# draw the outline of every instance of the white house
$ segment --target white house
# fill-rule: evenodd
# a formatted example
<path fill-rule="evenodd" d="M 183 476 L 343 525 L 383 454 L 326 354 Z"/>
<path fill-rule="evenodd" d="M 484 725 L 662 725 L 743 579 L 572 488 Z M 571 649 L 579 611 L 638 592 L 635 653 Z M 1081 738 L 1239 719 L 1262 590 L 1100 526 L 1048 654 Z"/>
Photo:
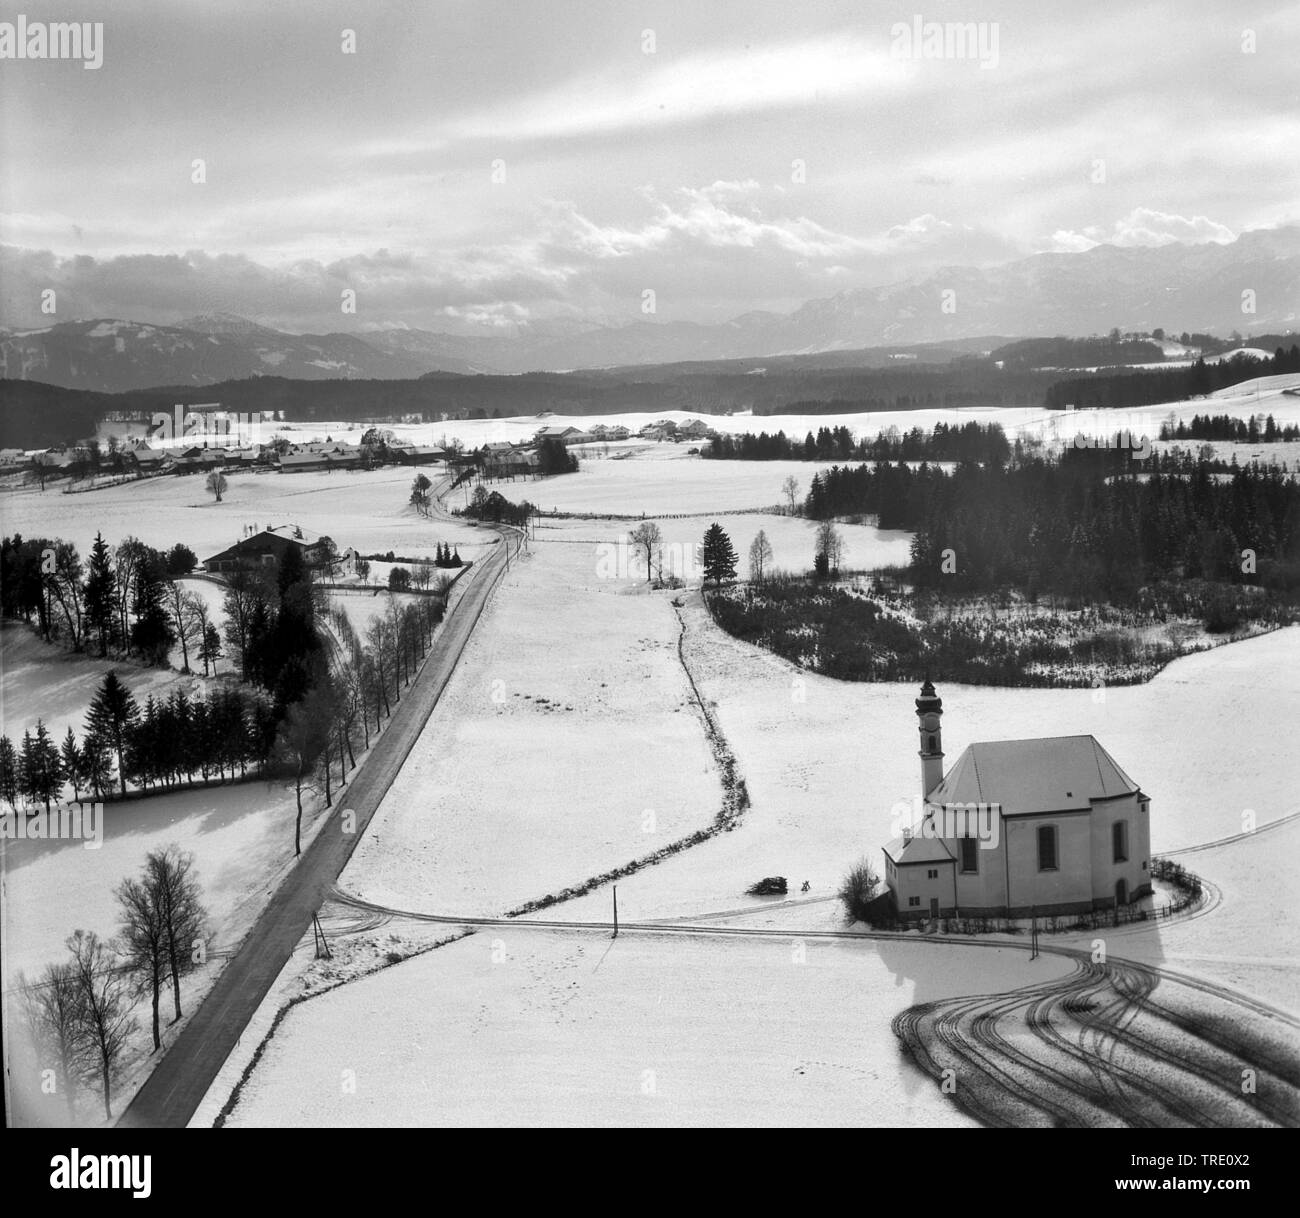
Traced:
<path fill-rule="evenodd" d="M 972 743 L 944 776 L 941 727 L 942 703 L 928 679 L 916 701 L 922 770 L 923 820 L 885 847 L 886 886 L 900 917 L 1053 915 L 1083 912 L 1127 904 L 1151 892 L 1149 798 L 1091 735 Z"/>

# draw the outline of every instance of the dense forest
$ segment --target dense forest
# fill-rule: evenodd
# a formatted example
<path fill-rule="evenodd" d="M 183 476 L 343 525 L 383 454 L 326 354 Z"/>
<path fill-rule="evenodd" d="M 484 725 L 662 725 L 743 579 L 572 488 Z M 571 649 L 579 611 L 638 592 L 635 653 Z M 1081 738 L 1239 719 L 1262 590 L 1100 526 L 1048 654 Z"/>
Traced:
<path fill-rule="evenodd" d="M 1100 373 L 1058 380 L 1047 391 L 1045 404 L 1052 409 L 1130 408 L 1158 404 L 1203 396 L 1238 383 L 1258 377 L 1300 372 L 1300 345 L 1293 344 L 1289 349 L 1278 347 L 1273 358 L 1258 360 L 1241 355 L 1224 362 L 1206 363 L 1203 357 L 1190 366 L 1123 373 Z"/>
<path fill-rule="evenodd" d="M 815 475 L 803 509 L 814 519 L 869 514 L 878 515 L 880 527 L 914 531 L 911 576 L 919 586 L 967 592 L 1012 587 L 1033 595 L 1051 591 L 1092 601 L 1128 602 L 1150 579 L 1193 578 L 1259 585 L 1292 593 L 1300 588 L 1300 485 L 1276 468 L 1247 466 L 1219 476 L 1185 454 L 1155 454 L 1139 464 L 1123 449 L 1067 449 L 1055 460 L 1024 456 L 1006 465 L 962 463 L 950 475 L 933 466 L 890 465 L 837 467 Z"/>
<path fill-rule="evenodd" d="M 838 465 L 815 475 L 802 511 L 821 522 L 809 572 L 764 572 L 707 596 L 710 611 L 723 629 L 824 675 L 851 680 L 915 680 L 928 670 L 971 683 L 1028 686 L 1120 684 L 1142 681 L 1209 636 L 1231 637 L 1295 622 L 1300 604 L 1300 484 L 1275 467 L 1211 468 L 1181 450 L 1135 462 L 1125 449 L 1068 449 L 1057 459 L 1015 452 L 1007 463 L 961 462 L 951 473 L 929 463 Z M 875 514 L 881 527 L 914 531 L 909 567 L 872 572 L 864 579 L 841 570 L 834 520 Z"/>
<path fill-rule="evenodd" d="M 1227 415 L 1198 415 L 1189 422 L 1181 419 L 1175 426 L 1168 422 L 1162 423 L 1159 435 L 1160 440 L 1199 440 L 1253 443 L 1292 442 L 1300 439 L 1300 426 L 1292 425 L 1279 426 L 1271 414 L 1264 416 L 1251 416 L 1247 421 Z"/>
<path fill-rule="evenodd" d="M 846 426 L 819 428 L 816 434 L 809 431 L 802 441 L 787 437 L 784 431 L 715 436 L 701 451 L 701 456 L 712 459 L 767 460 L 959 461 L 1000 462 L 1010 457 L 1011 447 L 998 423 L 983 424 L 973 421 L 963 425 L 939 423 L 929 432 L 916 427 L 903 434 L 895 430 L 880 433 L 873 440 L 863 437 L 857 440 Z"/>

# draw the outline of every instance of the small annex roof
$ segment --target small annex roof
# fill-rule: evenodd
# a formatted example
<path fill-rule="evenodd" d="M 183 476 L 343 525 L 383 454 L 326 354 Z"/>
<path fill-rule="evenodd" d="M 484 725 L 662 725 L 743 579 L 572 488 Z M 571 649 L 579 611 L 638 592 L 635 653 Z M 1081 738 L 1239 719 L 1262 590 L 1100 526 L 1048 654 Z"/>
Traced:
<path fill-rule="evenodd" d="M 951 862 L 954 858 L 942 840 L 936 837 L 924 837 L 918 833 L 908 837 L 899 837 L 891 840 L 884 847 L 885 853 L 898 865 L 941 862 Z"/>
<path fill-rule="evenodd" d="M 971 803 L 998 804 L 1003 816 L 1088 809 L 1092 802 L 1139 792 L 1139 788 L 1091 735 L 973 743 L 965 750 L 940 784 L 926 797 L 929 804 Z"/>

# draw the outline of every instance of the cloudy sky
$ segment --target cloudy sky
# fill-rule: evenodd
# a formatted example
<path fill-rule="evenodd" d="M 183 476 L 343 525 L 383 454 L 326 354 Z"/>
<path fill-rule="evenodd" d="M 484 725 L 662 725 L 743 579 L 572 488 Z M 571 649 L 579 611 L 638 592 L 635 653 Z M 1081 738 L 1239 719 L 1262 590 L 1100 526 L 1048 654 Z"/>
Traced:
<path fill-rule="evenodd" d="M 787 310 L 807 299 L 897 281 L 952 263 L 992 264 L 1043 251 L 1079 251 L 1099 242 L 1150 244 L 1230 240 L 1243 230 L 1300 221 L 1300 7 L 1291 0 L 1131 3 L 994 0 L 897 4 L 858 0 L 544 0 L 472 0 L 84 3 L 1 3 L 0 21 L 103 21 L 103 64 L 0 60 L 0 322 L 16 327 L 102 315 L 163 322 L 220 309 L 293 330 L 357 329 L 393 324 L 462 331 L 556 318 L 632 320 L 653 288 L 659 320 L 717 321 L 753 309 Z M 924 22 L 984 22 L 983 41 L 968 58 L 908 56 L 894 26 Z M 40 316 L 40 293 L 57 290 L 58 317 Z M 356 291 L 356 315 L 341 313 L 342 290 Z"/>

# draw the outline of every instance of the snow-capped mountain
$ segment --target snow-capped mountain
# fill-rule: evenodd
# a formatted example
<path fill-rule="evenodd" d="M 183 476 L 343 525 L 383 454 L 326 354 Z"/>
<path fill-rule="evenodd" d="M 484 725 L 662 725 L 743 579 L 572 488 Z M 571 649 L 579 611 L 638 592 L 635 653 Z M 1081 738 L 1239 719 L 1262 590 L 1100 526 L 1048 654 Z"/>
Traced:
<path fill-rule="evenodd" d="M 278 375 L 297 379 L 417 377 L 430 365 L 381 350 L 352 334 L 292 335 L 248 323 L 241 328 L 226 321 L 220 329 L 200 330 L 182 326 L 163 326 L 109 319 L 66 322 L 43 329 L 11 332 L 0 336 L 0 377 L 37 380 L 66 387 L 112 392 L 154 386 L 190 386 L 260 375 Z"/>
<path fill-rule="evenodd" d="M 1084 253 L 1040 254 L 992 268 L 951 266 L 923 278 L 809 301 L 791 313 L 750 312 L 720 324 L 681 322 L 584 323 L 570 318 L 514 324 L 503 331 L 479 335 L 394 327 L 351 334 L 292 335 L 229 313 L 207 313 L 169 327 L 114 320 L 77 321 L 29 331 L 0 332 L 0 376 L 44 381 L 61 386 L 112 391 L 161 385 L 200 385 L 236 377 L 275 375 L 301 379 L 414 377 L 430 371 L 517 373 L 825 352 L 885 345 L 948 341 L 992 334 L 1012 336 L 1088 335 L 1119 329 L 1215 332 L 1293 330 L 1300 313 L 1300 226 L 1247 232 L 1231 243 L 1124 248 L 1102 244 Z"/>

